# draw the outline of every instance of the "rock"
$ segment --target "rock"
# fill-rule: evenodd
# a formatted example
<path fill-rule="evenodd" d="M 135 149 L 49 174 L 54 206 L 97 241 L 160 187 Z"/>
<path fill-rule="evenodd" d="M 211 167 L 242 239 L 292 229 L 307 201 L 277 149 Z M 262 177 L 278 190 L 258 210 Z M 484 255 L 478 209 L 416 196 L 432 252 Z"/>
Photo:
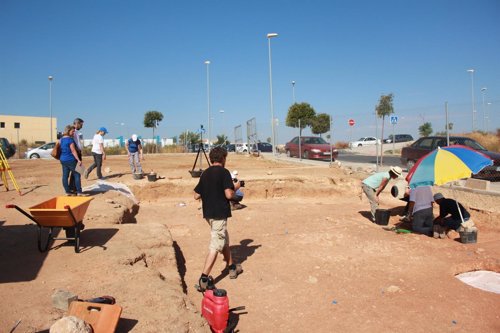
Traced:
<path fill-rule="evenodd" d="M 267 175 L 272 175 L 273 174 L 272 171 L 267 171 Z"/>
<path fill-rule="evenodd" d="M 315 284 L 319 281 L 318 280 L 317 278 L 313 276 L 309 276 L 308 279 L 308 283 Z"/>
<path fill-rule="evenodd" d="M 68 310 L 69 306 L 70 303 L 78 300 L 78 296 L 68 291 L 58 289 L 60 290 L 56 290 L 52 296 L 52 302 L 54 307 L 65 311 Z"/>
<path fill-rule="evenodd" d="M 390 286 L 386 289 L 387 292 L 392 293 L 400 292 L 401 290 L 398 286 L 392 285 Z"/>
<path fill-rule="evenodd" d="M 111 174 L 111 168 L 110 167 L 106 167 L 104 170 L 105 172 L 109 174 L 110 172 Z"/>
<path fill-rule="evenodd" d="M 91 326 L 83 320 L 73 316 L 67 316 L 69 317 L 64 317 L 55 322 L 50 328 L 50 333 L 92 333 L 93 331 Z"/>

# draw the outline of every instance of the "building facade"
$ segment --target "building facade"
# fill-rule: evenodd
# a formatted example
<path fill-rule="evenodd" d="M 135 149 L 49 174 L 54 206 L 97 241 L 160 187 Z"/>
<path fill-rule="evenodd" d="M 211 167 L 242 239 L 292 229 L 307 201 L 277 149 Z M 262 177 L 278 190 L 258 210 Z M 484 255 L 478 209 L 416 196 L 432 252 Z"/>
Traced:
<path fill-rule="evenodd" d="M 17 116 L 17 115 L 0 115 L 0 137 L 5 137 L 12 143 L 17 144 L 23 139 L 30 143 L 39 143 L 41 144 L 57 140 L 57 118 L 52 117 L 52 123 L 50 117 Z"/>

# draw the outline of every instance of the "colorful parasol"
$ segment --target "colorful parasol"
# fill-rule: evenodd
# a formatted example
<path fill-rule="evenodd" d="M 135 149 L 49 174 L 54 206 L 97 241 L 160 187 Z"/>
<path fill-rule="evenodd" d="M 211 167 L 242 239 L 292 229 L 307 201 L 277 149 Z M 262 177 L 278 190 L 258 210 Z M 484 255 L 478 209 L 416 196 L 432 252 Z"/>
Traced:
<path fill-rule="evenodd" d="M 440 185 L 463 178 L 469 178 L 472 174 L 476 174 L 481 171 L 484 167 L 492 165 L 493 161 L 487 156 L 466 146 L 458 145 L 443 147 L 439 147 L 421 158 L 417 162 L 409 172 L 406 178 L 411 188 L 428 185 Z"/>

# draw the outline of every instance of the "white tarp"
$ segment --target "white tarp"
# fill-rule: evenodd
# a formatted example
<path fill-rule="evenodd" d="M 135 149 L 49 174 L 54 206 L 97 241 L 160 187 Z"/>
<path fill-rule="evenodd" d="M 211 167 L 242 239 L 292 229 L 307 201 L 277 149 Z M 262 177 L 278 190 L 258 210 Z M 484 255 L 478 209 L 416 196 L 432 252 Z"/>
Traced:
<path fill-rule="evenodd" d="M 119 193 L 124 195 L 130 199 L 136 204 L 138 204 L 138 202 L 134 195 L 131 191 L 126 185 L 119 183 L 115 183 L 107 182 L 102 180 L 98 180 L 97 182 L 82 189 L 85 192 L 106 192 L 112 190 L 116 191 Z"/>
<path fill-rule="evenodd" d="M 489 271 L 475 271 L 471 272 L 466 272 L 455 276 L 463 282 L 469 285 L 479 289 L 500 294 L 500 273 Z"/>

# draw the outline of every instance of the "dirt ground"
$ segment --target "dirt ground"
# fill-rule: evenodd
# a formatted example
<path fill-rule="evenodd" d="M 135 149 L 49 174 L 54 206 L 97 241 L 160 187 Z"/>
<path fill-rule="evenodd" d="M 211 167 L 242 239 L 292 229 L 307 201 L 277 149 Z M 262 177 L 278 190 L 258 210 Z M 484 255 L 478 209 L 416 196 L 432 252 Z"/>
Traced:
<path fill-rule="evenodd" d="M 360 193 L 360 180 L 367 176 L 367 172 L 325 165 L 312 165 L 230 154 L 226 168 L 238 169 L 240 178 L 246 180 L 244 209 L 235 211 L 228 223 L 233 257 L 243 265 L 244 273 L 234 280 L 228 279 L 223 260 L 219 258 L 212 272 L 218 287 L 227 290 L 231 307 L 245 305 L 246 311 L 230 316 L 238 332 L 500 332 L 500 295 L 473 288 L 455 278 L 456 273 L 484 269 L 500 272 L 500 197 L 440 189 L 444 194 L 456 197 L 469 208 L 479 230 L 477 244 L 461 244 L 456 233 L 443 240 L 415 234 L 399 234 L 372 223 L 368 220 L 369 203 Z M 117 332 L 210 332 L 200 313 L 202 294 L 194 290 L 206 256 L 210 230 L 202 217 L 201 204 L 193 199 L 192 191 L 198 180 L 188 173 L 195 159 L 194 153 L 145 156 L 144 171 L 154 170 L 166 178 L 153 182 L 132 179 L 125 156 L 111 156 L 105 162 L 107 182 L 127 184 L 139 202 L 134 202 L 119 192 L 91 193 L 93 198 L 84 220 L 86 227 L 81 236 L 82 251 L 78 254 L 62 241 L 56 241 L 47 253 L 38 252 L 35 224 L 14 209 L 5 209 L 5 204 L 15 204 L 25 209 L 62 193 L 60 162 L 53 160 L 15 160 L 9 161 L 23 195 L 18 196 L 9 180 L 10 192 L 0 186 L 0 296 L 0 332 L 8 332 L 17 321 L 22 320 L 15 332 L 48 332 L 50 325 L 65 313 L 52 307 L 51 295 L 58 289 L 71 291 L 83 299 L 106 295 L 114 296 L 123 309 Z M 386 190 L 382 196 L 382 208 L 393 208 L 389 226 L 397 225 L 404 205 Z M 82 186 L 96 183 L 95 171 Z M 83 159 L 87 166 L 91 164 L 90 156 Z"/>

